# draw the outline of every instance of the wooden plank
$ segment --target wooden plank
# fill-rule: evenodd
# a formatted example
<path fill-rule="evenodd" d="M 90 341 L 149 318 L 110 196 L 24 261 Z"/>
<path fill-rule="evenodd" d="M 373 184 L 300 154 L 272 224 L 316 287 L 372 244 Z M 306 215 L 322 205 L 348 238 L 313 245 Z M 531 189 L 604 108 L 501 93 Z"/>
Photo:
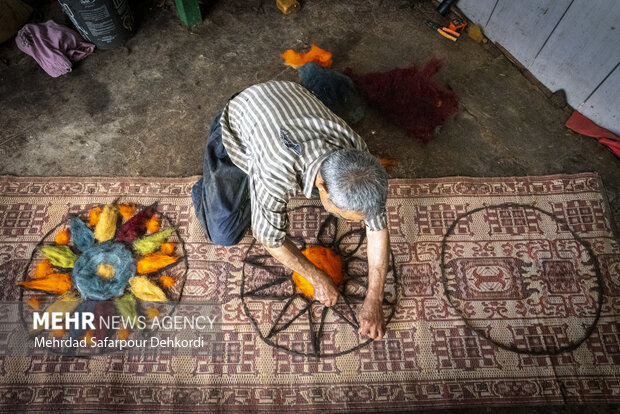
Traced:
<path fill-rule="evenodd" d="M 569 8 L 530 67 L 530 71 L 545 85 L 552 91 L 562 89 L 566 91 L 568 102 L 574 107 L 578 107 L 613 69 L 620 58 L 620 7 L 617 7 L 617 0 L 575 0 Z"/>
<path fill-rule="evenodd" d="M 495 42 L 500 44 L 505 48 L 524 66 L 529 69 L 535 58 L 566 11 L 573 0 L 521 0 L 517 2 L 509 0 L 499 0 L 494 12 L 485 28 L 486 35 Z"/>
<path fill-rule="evenodd" d="M 583 114 L 599 125 L 613 132 L 620 136 L 620 65 L 617 65 L 614 70 L 584 103 L 576 109 Z"/>
<path fill-rule="evenodd" d="M 466 15 L 468 19 L 484 28 L 498 0 L 460 0 L 456 5 Z"/>

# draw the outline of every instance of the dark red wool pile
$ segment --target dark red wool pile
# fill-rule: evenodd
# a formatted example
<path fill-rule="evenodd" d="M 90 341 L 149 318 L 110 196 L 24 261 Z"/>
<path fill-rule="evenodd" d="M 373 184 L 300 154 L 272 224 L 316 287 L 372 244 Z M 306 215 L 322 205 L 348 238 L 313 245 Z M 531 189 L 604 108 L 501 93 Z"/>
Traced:
<path fill-rule="evenodd" d="M 155 206 L 152 205 L 145 208 L 127 221 L 120 230 L 117 236 L 117 241 L 124 242 L 132 242 L 146 233 L 146 225 L 148 220 L 152 217 L 155 212 Z"/>
<path fill-rule="evenodd" d="M 448 117 L 457 112 L 458 108 L 458 99 L 452 90 L 436 85 L 432 79 L 442 65 L 441 61 L 434 59 L 426 64 L 422 70 L 418 70 L 414 65 L 408 68 L 398 68 L 384 73 L 358 74 L 349 69 L 345 72 L 354 82 L 359 92 L 363 95 L 367 102 L 389 120 L 405 130 L 407 134 L 426 142 L 432 139 L 438 130 Z"/>
<path fill-rule="evenodd" d="M 98 301 L 94 308 L 95 319 L 94 324 L 95 322 L 96 327 L 93 333 L 93 339 L 97 341 L 103 340 L 107 337 L 110 330 L 105 323 L 102 322 L 102 320 L 107 322 L 111 320 L 110 318 L 118 313 L 114 304 L 112 301 Z"/>

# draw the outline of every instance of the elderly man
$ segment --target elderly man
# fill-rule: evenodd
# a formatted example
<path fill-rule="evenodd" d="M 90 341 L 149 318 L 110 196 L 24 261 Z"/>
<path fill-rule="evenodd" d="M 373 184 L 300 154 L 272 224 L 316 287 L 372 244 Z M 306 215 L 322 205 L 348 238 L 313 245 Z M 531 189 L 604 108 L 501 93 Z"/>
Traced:
<path fill-rule="evenodd" d="M 251 225 L 254 237 L 282 264 L 306 278 L 315 287 L 315 299 L 330 307 L 337 303 L 339 292 L 329 276 L 310 262 L 286 236 L 288 225 L 287 202 L 300 191 L 308 198 L 318 195 L 325 209 L 330 213 L 349 221 L 364 221 L 367 229 L 369 278 L 367 294 L 359 315 L 360 333 L 375 339 L 382 339 L 385 330 L 382 306 L 384 284 L 388 266 L 389 236 L 386 226 L 387 173 L 375 157 L 370 154 L 362 138 L 303 86 L 292 82 L 272 81 L 252 86 L 233 96 L 223 110 L 213 121 L 206 146 L 203 176 L 193 188 L 192 197 L 197 216 L 212 243 L 226 246 L 237 244 Z"/>

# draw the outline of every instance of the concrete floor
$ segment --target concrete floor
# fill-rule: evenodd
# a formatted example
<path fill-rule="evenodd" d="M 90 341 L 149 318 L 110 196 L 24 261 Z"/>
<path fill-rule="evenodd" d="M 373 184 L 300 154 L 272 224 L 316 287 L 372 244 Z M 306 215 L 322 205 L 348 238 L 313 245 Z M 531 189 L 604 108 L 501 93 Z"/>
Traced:
<path fill-rule="evenodd" d="M 406 0 L 379 1 L 363 0 L 334 1 L 330 0 L 306 1 L 300 14 L 285 16 L 278 11 L 273 0 L 244 0 L 210 1 L 205 22 L 191 33 L 184 27 L 164 0 L 145 5 L 136 35 L 121 49 L 95 52 L 64 77 L 52 79 L 10 41 L 0 47 L 0 174 L 31 175 L 179 176 L 200 174 L 205 135 L 209 122 L 231 94 L 257 82 L 273 79 L 296 80 L 296 71 L 283 65 L 278 55 L 288 48 L 303 51 L 313 43 L 332 52 L 336 69 L 352 68 L 359 72 L 382 71 L 412 63 L 421 64 L 436 56 L 445 61 L 437 81 L 450 86 L 460 98 L 461 111 L 444 125 L 437 139 L 423 146 L 371 111 L 357 128 L 374 154 L 395 159 L 399 165 L 391 171 L 391 177 L 490 176 L 534 175 L 598 171 L 603 178 L 616 223 L 620 222 L 620 161 L 609 150 L 592 139 L 575 134 L 563 126 L 571 111 L 553 108 L 546 96 L 490 45 L 479 45 L 466 36 L 454 44 L 429 29 L 424 23 L 428 18 L 437 19 L 433 5 L 424 2 L 411 9 Z M 43 8 L 44 17 L 67 23 L 57 2 Z M 563 407 L 534 411 L 530 408 L 501 412 L 581 412 L 585 409 Z M 597 406 L 591 412 L 614 412 L 612 407 Z"/>
<path fill-rule="evenodd" d="M 79 64 L 71 74 L 55 79 L 48 77 L 30 57 L 20 52 L 12 41 L 0 46 L 0 174 L 35 175 L 105 175 L 174 176 L 200 174 L 205 132 L 212 118 L 231 94 L 257 82 L 272 79 L 296 80 L 296 71 L 283 65 L 278 55 L 288 48 L 303 50 L 313 43 L 333 52 L 335 69 L 353 68 L 360 72 L 387 70 L 413 63 L 421 64 L 436 56 L 446 61 L 437 79 L 452 88 L 460 98 L 461 111 L 444 125 L 437 139 L 424 146 L 371 112 L 356 128 L 376 155 L 394 158 L 399 165 L 391 171 L 391 177 L 490 176 L 531 175 L 598 171 L 603 178 L 616 222 L 620 222 L 620 161 L 605 147 L 563 127 L 571 111 L 554 108 L 543 93 L 523 76 L 506 58 L 466 37 L 453 44 L 425 26 L 426 18 L 437 18 L 432 4 L 427 2 L 410 9 L 406 0 L 336 2 L 328 0 L 306 1 L 301 13 L 284 17 L 270 0 L 211 1 L 204 24 L 189 33 L 164 0 L 158 8 L 154 0 L 145 7 L 137 33 L 122 49 L 98 51 Z M 64 24 L 65 19 L 57 3 L 45 7 L 43 15 Z"/>

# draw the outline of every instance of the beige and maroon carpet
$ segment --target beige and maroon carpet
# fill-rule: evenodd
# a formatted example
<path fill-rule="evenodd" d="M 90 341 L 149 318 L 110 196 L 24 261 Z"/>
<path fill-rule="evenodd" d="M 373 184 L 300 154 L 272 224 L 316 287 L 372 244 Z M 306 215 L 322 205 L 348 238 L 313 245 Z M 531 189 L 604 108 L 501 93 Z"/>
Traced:
<path fill-rule="evenodd" d="M 69 216 L 117 199 L 145 206 L 158 201 L 157 209 L 177 227 L 184 242 L 189 266 L 180 302 L 207 301 L 222 303 L 223 325 L 209 351 L 180 356 L 170 349 L 155 357 L 120 353 L 82 358 L 55 355 L 7 355 L 10 332 L 0 338 L 0 410 L 67 411 L 117 410 L 203 412 L 215 411 L 334 410 L 370 411 L 478 406 L 581 403 L 620 403 L 620 253 L 601 182 L 596 174 L 514 178 L 452 178 L 391 181 L 388 208 L 392 258 L 384 305 L 388 331 L 384 341 L 370 343 L 356 333 L 356 317 L 366 286 L 365 244 L 362 229 L 330 219 L 315 202 L 301 199 L 291 202 L 291 235 L 299 246 L 326 245 L 342 254 L 347 281 L 340 304 L 329 310 L 296 294 L 288 273 L 271 260 L 249 235 L 237 247 L 216 247 L 205 239 L 191 207 L 190 190 L 197 178 L 68 178 L 0 177 L 0 298 L 8 303 L 23 298 L 17 282 L 26 277 L 32 252 L 48 233 Z"/>

